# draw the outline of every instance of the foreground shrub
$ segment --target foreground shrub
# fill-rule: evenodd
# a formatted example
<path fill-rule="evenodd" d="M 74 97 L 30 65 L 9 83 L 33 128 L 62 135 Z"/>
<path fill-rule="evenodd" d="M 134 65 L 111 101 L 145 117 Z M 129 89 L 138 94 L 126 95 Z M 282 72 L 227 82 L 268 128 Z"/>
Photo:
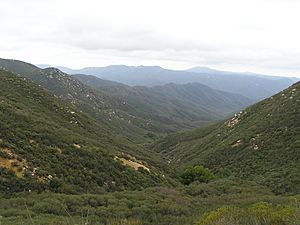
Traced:
<path fill-rule="evenodd" d="M 224 206 L 213 211 L 209 213 L 204 214 L 198 225 L 300 225 L 300 209 L 299 205 L 295 204 L 281 205 L 273 205 L 269 203 L 262 202 L 254 204 L 248 208 L 245 209 L 233 206 Z"/>

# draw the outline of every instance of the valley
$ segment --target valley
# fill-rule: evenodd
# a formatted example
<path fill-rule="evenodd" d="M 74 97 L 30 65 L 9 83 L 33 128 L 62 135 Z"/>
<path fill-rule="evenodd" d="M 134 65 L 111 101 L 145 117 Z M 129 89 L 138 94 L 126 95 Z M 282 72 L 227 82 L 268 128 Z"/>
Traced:
<path fill-rule="evenodd" d="M 32 64 L 18 60 L 0 59 L 0 224 L 10 225 L 15 224 L 71 225 L 75 224 L 116 225 L 182 225 L 189 224 L 214 225 L 241 224 L 282 225 L 299 224 L 300 218 L 300 166 L 300 82 L 293 78 L 264 76 L 211 70 L 197 67 L 187 71 L 166 70 L 160 67 L 139 67 L 117 66 L 90 68 L 79 70 L 52 67 L 40 68 Z"/>

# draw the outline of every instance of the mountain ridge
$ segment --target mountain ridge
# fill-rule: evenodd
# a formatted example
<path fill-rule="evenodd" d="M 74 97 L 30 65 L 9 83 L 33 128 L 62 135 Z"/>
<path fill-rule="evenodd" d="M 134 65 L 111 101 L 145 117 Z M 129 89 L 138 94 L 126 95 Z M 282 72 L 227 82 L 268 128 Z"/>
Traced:
<path fill-rule="evenodd" d="M 235 72 L 219 71 L 208 68 L 206 68 L 204 72 L 199 73 L 190 71 L 165 69 L 158 66 L 137 66 L 113 65 L 112 66 L 102 67 L 90 67 L 77 70 L 67 69 L 60 68 L 67 73 L 72 74 L 81 74 L 98 76 L 100 78 L 123 83 L 132 86 L 150 86 L 163 85 L 169 83 L 175 83 L 180 84 L 196 82 L 206 85 L 214 89 L 240 94 L 256 100 L 261 100 L 270 96 L 286 88 L 297 80 L 294 78 L 280 77 L 268 76 L 259 74 L 239 73 Z"/>

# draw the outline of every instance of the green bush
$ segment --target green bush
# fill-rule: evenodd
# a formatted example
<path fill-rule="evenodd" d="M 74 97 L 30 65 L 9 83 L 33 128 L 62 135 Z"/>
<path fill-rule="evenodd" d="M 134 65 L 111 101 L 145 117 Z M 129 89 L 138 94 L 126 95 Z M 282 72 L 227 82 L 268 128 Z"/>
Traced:
<path fill-rule="evenodd" d="M 213 179 L 214 177 L 213 173 L 208 170 L 209 169 L 202 167 L 204 166 L 193 166 L 195 167 L 190 166 L 186 168 L 180 176 L 183 184 L 188 185 L 195 181 L 202 182 L 206 183 Z"/>

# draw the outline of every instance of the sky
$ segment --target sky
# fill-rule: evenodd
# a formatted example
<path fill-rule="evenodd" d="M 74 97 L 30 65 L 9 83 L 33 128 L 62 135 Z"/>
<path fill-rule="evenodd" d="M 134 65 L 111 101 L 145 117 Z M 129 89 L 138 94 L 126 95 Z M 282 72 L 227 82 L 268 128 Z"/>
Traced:
<path fill-rule="evenodd" d="M 205 66 L 217 69 L 236 71 L 253 72 L 285 76 L 300 76 L 300 0 L 128 0 L 15 0 L 0 0 L 0 57 L 16 59 L 36 64 L 49 64 L 55 66 L 65 66 L 78 69 L 89 66 L 104 66 L 116 64 L 135 65 L 157 65 L 171 69 L 185 69 L 196 66 Z"/>

